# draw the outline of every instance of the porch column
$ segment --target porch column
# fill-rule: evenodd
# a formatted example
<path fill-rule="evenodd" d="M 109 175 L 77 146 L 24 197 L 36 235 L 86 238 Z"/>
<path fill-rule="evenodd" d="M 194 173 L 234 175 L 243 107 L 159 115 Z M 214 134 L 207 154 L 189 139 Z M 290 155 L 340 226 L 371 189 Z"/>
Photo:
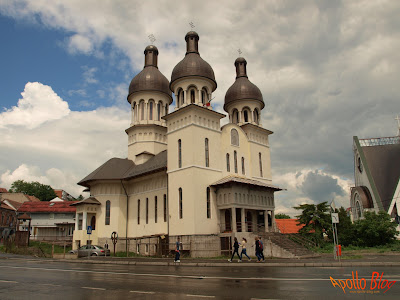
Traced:
<path fill-rule="evenodd" d="M 265 232 L 269 232 L 268 221 L 268 210 L 264 210 L 264 218 L 265 228 Z"/>
<path fill-rule="evenodd" d="M 271 210 L 271 219 L 272 231 L 275 232 L 276 232 L 275 216 L 274 211 L 275 210 Z"/>
<path fill-rule="evenodd" d="M 247 232 L 246 224 L 245 219 L 245 209 L 243 208 L 241 208 L 241 218 L 242 232 Z"/>
<path fill-rule="evenodd" d="M 231 208 L 232 224 L 231 223 L 232 227 L 232 232 L 237 232 L 236 219 L 236 208 L 234 207 L 232 208 Z"/>
<path fill-rule="evenodd" d="M 86 232 L 87 228 L 87 213 L 85 210 L 83 213 L 82 228 L 82 230 L 85 230 Z"/>
<path fill-rule="evenodd" d="M 80 214 L 76 213 L 75 220 L 75 230 L 78 230 L 79 219 L 79 215 Z"/>

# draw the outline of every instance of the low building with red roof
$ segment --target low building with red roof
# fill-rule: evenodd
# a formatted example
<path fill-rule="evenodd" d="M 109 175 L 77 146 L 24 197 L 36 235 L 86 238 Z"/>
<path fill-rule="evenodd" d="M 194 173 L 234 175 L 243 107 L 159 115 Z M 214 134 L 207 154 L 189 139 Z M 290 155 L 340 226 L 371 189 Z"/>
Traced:
<path fill-rule="evenodd" d="M 31 218 L 31 227 L 30 229 L 31 239 L 37 240 L 60 241 L 67 241 L 68 243 L 72 242 L 72 237 L 75 226 L 75 221 L 76 207 L 70 205 L 77 201 L 59 202 L 38 201 L 40 202 L 24 202 L 18 210 L 18 214 L 28 214 Z M 20 223 L 20 230 L 28 230 L 28 222 Z"/>
<path fill-rule="evenodd" d="M 279 232 L 283 234 L 288 234 L 299 233 L 299 230 L 304 227 L 304 224 L 298 224 L 298 219 L 275 219 Z"/>
<path fill-rule="evenodd" d="M 4 188 L 0 188 L 0 193 L 8 193 L 7 189 Z"/>

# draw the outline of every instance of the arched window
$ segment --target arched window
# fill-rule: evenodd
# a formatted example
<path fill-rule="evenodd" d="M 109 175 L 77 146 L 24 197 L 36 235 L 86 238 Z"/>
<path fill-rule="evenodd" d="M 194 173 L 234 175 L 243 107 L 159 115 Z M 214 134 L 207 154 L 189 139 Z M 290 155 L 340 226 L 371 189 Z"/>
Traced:
<path fill-rule="evenodd" d="M 135 114 L 136 112 L 136 102 L 133 102 L 132 107 L 132 123 L 135 122 L 136 118 Z"/>
<path fill-rule="evenodd" d="M 180 95 L 181 104 L 179 105 L 183 105 L 185 103 L 184 92 L 182 89 Z"/>
<path fill-rule="evenodd" d="M 232 114 L 232 123 L 237 124 L 239 121 L 239 113 L 237 109 L 235 109 Z"/>
<path fill-rule="evenodd" d="M 147 197 L 146 200 L 146 224 L 148 224 L 148 220 L 149 206 L 149 201 Z"/>
<path fill-rule="evenodd" d="M 211 196 L 210 189 L 208 186 L 206 192 L 207 193 L 206 198 L 207 196 L 207 218 L 211 218 L 211 204 L 210 200 Z"/>
<path fill-rule="evenodd" d="M 355 202 L 356 208 L 356 214 L 359 220 L 362 216 L 362 214 L 361 207 L 359 201 L 357 201 Z"/>
<path fill-rule="evenodd" d="M 244 122 L 249 122 L 248 111 L 246 110 L 245 109 L 243 113 L 244 115 Z"/>
<path fill-rule="evenodd" d="M 183 203 L 182 196 L 182 188 L 179 188 L 179 218 L 182 219 L 183 217 L 183 205 L 182 201 Z"/>
<path fill-rule="evenodd" d="M 167 203 L 167 198 L 165 193 L 163 197 L 164 203 L 164 222 L 167 222 L 167 208 L 168 204 Z"/>
<path fill-rule="evenodd" d="M 259 114 L 257 109 L 255 109 L 253 113 L 253 117 L 254 121 L 258 126 L 259 124 Z"/>
<path fill-rule="evenodd" d="M 205 163 L 206 167 L 209 167 L 209 141 L 207 137 L 205 140 Z"/>
<path fill-rule="evenodd" d="M 245 160 L 243 156 L 241 160 L 242 166 L 242 174 L 245 175 Z"/>
<path fill-rule="evenodd" d="M 178 142 L 178 164 L 179 168 L 182 168 L 182 150 L 181 139 L 179 139 Z"/>
<path fill-rule="evenodd" d="M 195 92 L 196 91 L 192 90 L 191 89 L 190 94 L 191 103 L 195 103 Z"/>
<path fill-rule="evenodd" d="M 149 120 L 153 120 L 153 109 L 154 103 L 151 101 L 149 104 Z"/>
<path fill-rule="evenodd" d="M 137 223 L 140 224 L 140 199 L 138 199 L 137 212 Z"/>
<path fill-rule="evenodd" d="M 227 168 L 227 172 L 230 172 L 230 156 L 228 152 L 226 155 L 226 162 Z"/>
<path fill-rule="evenodd" d="M 110 225 L 110 200 L 107 200 L 106 203 L 106 208 L 105 221 L 105 225 Z"/>
<path fill-rule="evenodd" d="M 157 223 L 157 219 L 158 215 L 157 216 L 158 208 L 158 200 L 156 195 L 155 198 L 155 223 Z"/>
<path fill-rule="evenodd" d="M 165 106 L 165 115 L 169 114 L 168 113 L 168 109 L 169 105 L 167 103 Z"/>
<path fill-rule="evenodd" d="M 260 173 L 260 177 L 263 177 L 262 161 L 262 156 L 260 151 L 259 156 L 259 165 Z"/>
<path fill-rule="evenodd" d="M 141 116 L 141 120 L 144 120 L 144 101 L 141 101 L 140 104 Z"/>
<path fill-rule="evenodd" d="M 160 101 L 157 105 L 157 120 L 160 121 L 161 117 L 161 103 Z"/>
<path fill-rule="evenodd" d="M 235 146 L 239 146 L 239 138 L 238 131 L 236 129 L 232 129 L 231 132 L 231 144 Z"/>
<path fill-rule="evenodd" d="M 201 101 L 204 106 L 205 103 L 205 93 L 203 89 L 201 92 Z"/>
<path fill-rule="evenodd" d="M 234 167 L 235 173 L 238 173 L 237 157 L 237 153 L 235 150 L 234 153 Z"/>

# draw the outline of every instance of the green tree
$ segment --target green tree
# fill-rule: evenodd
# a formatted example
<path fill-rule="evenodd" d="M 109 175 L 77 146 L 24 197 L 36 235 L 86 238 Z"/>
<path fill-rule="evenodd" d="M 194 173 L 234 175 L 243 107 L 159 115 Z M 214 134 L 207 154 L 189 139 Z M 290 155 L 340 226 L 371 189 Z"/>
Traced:
<path fill-rule="evenodd" d="M 363 219 L 355 221 L 354 223 L 355 241 L 358 246 L 365 246 L 369 247 L 387 244 L 394 241 L 396 237 L 397 231 L 396 232 L 397 223 L 392 221 L 390 215 L 383 211 L 379 211 L 379 213 L 373 212 L 365 212 Z"/>
<path fill-rule="evenodd" d="M 78 198 L 75 199 L 78 201 L 80 201 L 84 199 L 84 198 L 81 193 L 78 197 Z"/>
<path fill-rule="evenodd" d="M 314 204 L 303 204 L 293 208 L 298 210 L 302 210 L 302 214 L 297 216 L 299 224 L 303 224 L 304 226 L 299 232 L 303 234 L 310 235 L 312 236 L 318 246 L 322 243 L 323 238 L 322 234 L 324 229 L 327 233 L 331 228 L 331 223 L 329 211 L 329 206 L 326 201 L 316 205 Z"/>
<path fill-rule="evenodd" d="M 14 182 L 13 182 L 9 191 L 13 193 L 22 193 L 33 196 L 37 197 L 39 200 L 44 201 L 49 201 L 53 199 L 57 196 L 51 186 L 42 184 L 38 182 L 26 182 L 23 180 L 18 180 Z"/>
<path fill-rule="evenodd" d="M 275 219 L 291 219 L 291 217 L 289 215 L 281 213 L 279 213 L 275 215 Z"/>
<path fill-rule="evenodd" d="M 354 227 L 349 216 L 348 217 L 347 212 L 344 207 L 340 207 L 340 209 L 335 211 L 338 212 L 339 218 L 339 223 L 337 224 L 338 240 L 339 244 L 346 246 L 354 243 L 355 234 Z"/>

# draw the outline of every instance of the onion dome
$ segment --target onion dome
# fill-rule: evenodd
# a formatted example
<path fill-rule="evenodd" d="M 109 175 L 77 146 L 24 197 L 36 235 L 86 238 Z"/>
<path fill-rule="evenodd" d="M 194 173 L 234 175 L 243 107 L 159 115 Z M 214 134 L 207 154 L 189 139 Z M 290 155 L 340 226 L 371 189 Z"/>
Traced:
<path fill-rule="evenodd" d="M 263 99 L 262 94 L 260 90 L 257 86 L 250 82 L 247 76 L 246 67 L 247 63 L 245 59 L 240 57 L 235 60 L 236 74 L 236 80 L 232 86 L 228 90 L 225 95 L 224 110 L 226 110 L 226 106 L 231 103 L 237 100 L 255 100 L 261 102 L 261 110 L 265 105 Z"/>
<path fill-rule="evenodd" d="M 144 52 L 145 56 L 145 60 L 144 69 L 132 79 L 129 87 L 128 102 L 131 95 L 137 92 L 146 91 L 154 91 L 163 93 L 167 94 L 170 98 L 170 105 L 172 102 L 172 94 L 169 88 L 169 82 L 167 78 L 158 70 L 157 61 L 158 55 L 158 51 L 157 47 L 153 45 L 150 45 L 146 47 Z"/>
<path fill-rule="evenodd" d="M 187 51 L 184 59 L 177 64 L 174 68 L 172 72 L 171 78 L 171 82 L 170 86 L 172 87 L 173 83 L 177 80 L 184 77 L 192 76 L 196 76 L 206 78 L 214 82 L 213 92 L 216 90 L 217 84 L 215 80 L 214 72 L 211 66 L 205 61 L 201 58 L 198 49 L 198 45 L 199 37 L 197 33 L 193 31 L 191 31 L 186 34 L 185 38 L 187 46 Z"/>

